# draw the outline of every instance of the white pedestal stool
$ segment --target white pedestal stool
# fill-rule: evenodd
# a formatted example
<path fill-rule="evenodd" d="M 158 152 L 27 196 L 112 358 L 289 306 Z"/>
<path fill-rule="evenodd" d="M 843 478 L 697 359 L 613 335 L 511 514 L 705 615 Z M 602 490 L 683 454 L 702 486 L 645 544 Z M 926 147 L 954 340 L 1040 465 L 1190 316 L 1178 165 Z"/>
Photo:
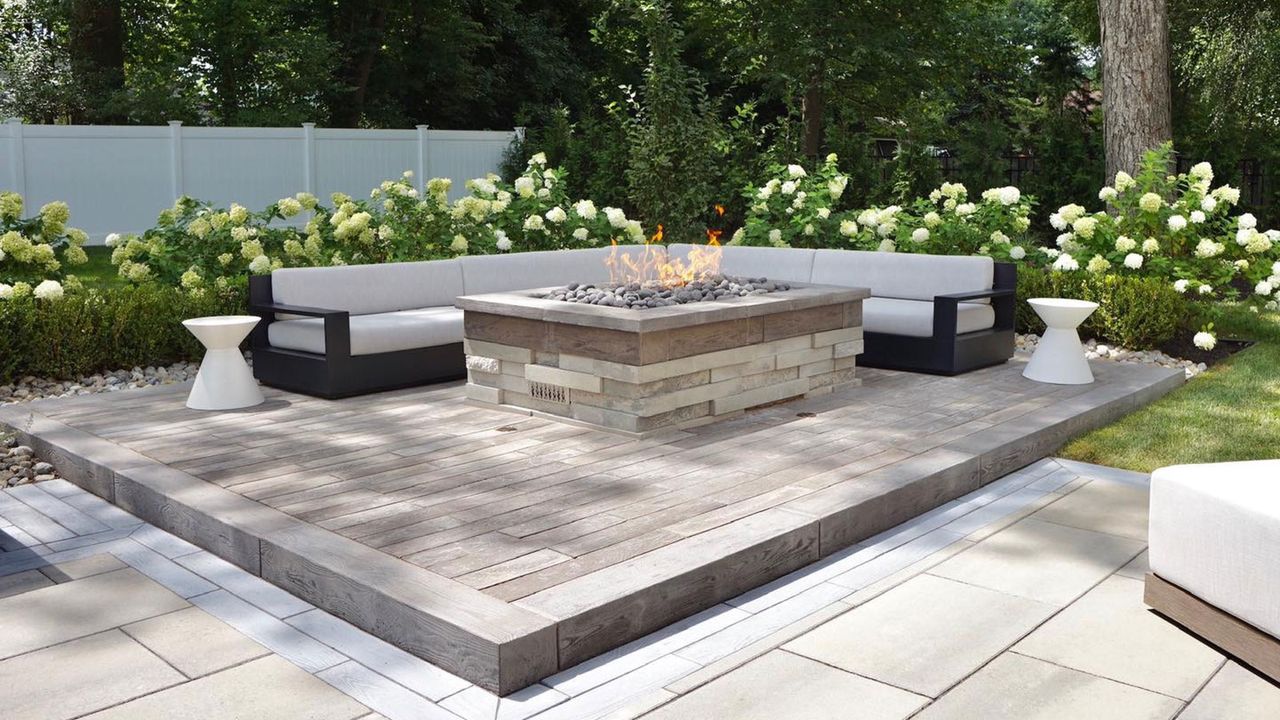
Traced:
<path fill-rule="evenodd" d="M 201 410 L 228 410 L 253 406 L 264 402 L 264 397 L 252 373 L 239 349 L 239 345 L 260 320 L 255 316 L 214 316 L 186 320 L 182 323 L 207 349 L 186 404 L 189 408 Z"/>
<path fill-rule="evenodd" d="M 1046 324 L 1047 328 L 1022 375 L 1032 380 L 1054 384 L 1091 384 L 1094 379 L 1076 329 L 1099 307 L 1097 303 L 1082 300 L 1051 298 L 1034 298 L 1027 301 Z"/>

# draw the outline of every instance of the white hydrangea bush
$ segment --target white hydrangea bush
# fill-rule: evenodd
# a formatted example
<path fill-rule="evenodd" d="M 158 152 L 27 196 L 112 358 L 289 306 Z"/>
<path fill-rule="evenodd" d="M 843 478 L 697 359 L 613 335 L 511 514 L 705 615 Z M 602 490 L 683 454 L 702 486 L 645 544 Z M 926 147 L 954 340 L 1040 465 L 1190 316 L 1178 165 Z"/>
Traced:
<path fill-rule="evenodd" d="M 371 190 L 367 199 L 333 192 L 326 207 L 309 192 L 283 198 L 257 213 L 233 202 L 228 209 L 185 197 L 160 214 L 156 226 L 139 236 L 108 236 L 113 262 L 120 276 L 136 284 L 154 281 L 179 286 L 195 295 L 241 284 L 248 275 L 269 273 L 283 267 L 311 267 L 437 259 L 463 255 L 574 248 L 646 241 L 645 229 L 618 208 L 596 206 L 590 199 L 571 201 L 566 191 L 564 170 L 547 167 L 546 155 L 539 153 L 530 158 L 526 170 L 509 185 L 493 174 L 465 182 L 467 193 L 451 203 L 452 180 L 431 178 L 420 192 L 410 171 Z"/>
<path fill-rule="evenodd" d="M 71 213 L 65 202 L 51 202 L 43 205 L 35 215 L 24 218 L 24 198 L 16 192 L 0 192 L 0 300 L 29 297 L 52 302 L 62 298 L 66 290 L 80 288 L 74 275 L 65 274 L 68 269 L 88 261 L 83 246 L 89 239 L 84 231 L 67 225 Z"/>
<path fill-rule="evenodd" d="M 748 207 L 743 227 L 732 236 L 731 244 L 783 247 L 831 247 L 847 214 L 837 211 L 849 180 L 838 168 L 838 157 L 834 153 L 827 156 L 821 165 L 811 173 L 799 164 L 775 164 L 768 169 L 769 180 L 759 186 L 749 186 L 743 190 Z"/>
<path fill-rule="evenodd" d="M 1065 205 L 1050 215 L 1049 221 L 1056 235 L 1055 248 L 1048 248 L 1055 270 L 1088 272 L 1097 275 L 1117 274 L 1156 278 L 1170 283 L 1179 292 L 1198 299 L 1240 299 L 1261 307 L 1276 308 L 1276 291 L 1280 289 L 1280 230 L 1261 231 L 1253 214 L 1236 212 L 1241 191 L 1226 184 L 1214 185 L 1214 170 L 1208 162 L 1197 163 L 1186 173 L 1168 174 L 1172 150 L 1169 144 L 1147 154 L 1136 177 L 1120 171 L 1112 183 L 1097 194 L 1102 207 L 1093 212 L 1078 204 Z"/>
<path fill-rule="evenodd" d="M 926 198 L 918 198 L 907 206 L 893 205 L 855 210 L 841 210 L 839 206 L 849 180 L 837 170 L 838 156 L 831 154 L 813 174 L 798 165 L 775 166 L 767 183 L 746 189 L 749 206 L 744 228 L 733 236 L 731 243 L 783 247 L 838 248 L 940 254 L 981 254 L 1008 261 L 1044 260 L 1028 252 L 1027 232 L 1034 200 L 1012 186 L 985 190 L 978 199 L 971 200 L 964 184 L 945 183 Z"/>

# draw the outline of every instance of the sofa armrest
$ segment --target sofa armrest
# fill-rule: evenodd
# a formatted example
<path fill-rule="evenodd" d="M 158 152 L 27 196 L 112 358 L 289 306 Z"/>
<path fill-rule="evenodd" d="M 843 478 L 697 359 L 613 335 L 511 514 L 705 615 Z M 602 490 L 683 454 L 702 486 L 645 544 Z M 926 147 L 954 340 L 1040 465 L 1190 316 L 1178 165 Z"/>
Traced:
<path fill-rule="evenodd" d="M 249 312 L 262 319 L 259 325 L 260 331 L 251 336 L 251 347 L 266 348 L 270 346 L 266 327 L 274 321 L 277 313 L 322 318 L 324 327 L 326 358 L 330 360 L 350 358 L 350 311 L 300 306 L 271 302 L 267 303 L 261 302 L 249 304 Z"/>
<path fill-rule="evenodd" d="M 1008 287 L 937 295 L 934 299 L 933 334 L 934 338 L 943 337 L 956 337 L 957 331 L 958 304 L 963 301 L 983 299 L 990 299 L 995 315 L 993 330 L 1012 330 L 1014 326 L 1016 295 L 1016 289 Z"/>

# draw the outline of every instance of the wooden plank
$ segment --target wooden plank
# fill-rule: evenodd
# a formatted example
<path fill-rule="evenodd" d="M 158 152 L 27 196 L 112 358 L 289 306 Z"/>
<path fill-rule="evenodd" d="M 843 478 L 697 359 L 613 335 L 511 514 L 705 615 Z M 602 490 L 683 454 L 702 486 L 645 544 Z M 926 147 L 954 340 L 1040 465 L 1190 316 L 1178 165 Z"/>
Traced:
<path fill-rule="evenodd" d="M 1183 627 L 1198 637 L 1271 679 L 1274 683 L 1280 683 L 1280 640 L 1202 600 L 1193 594 L 1153 573 L 1145 575 L 1144 602 L 1154 610 Z"/>

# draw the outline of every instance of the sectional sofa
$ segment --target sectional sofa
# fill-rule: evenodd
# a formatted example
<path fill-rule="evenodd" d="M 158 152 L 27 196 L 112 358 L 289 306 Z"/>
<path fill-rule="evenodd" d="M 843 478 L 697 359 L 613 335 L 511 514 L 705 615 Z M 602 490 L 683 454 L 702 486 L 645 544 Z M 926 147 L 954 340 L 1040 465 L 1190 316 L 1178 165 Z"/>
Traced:
<path fill-rule="evenodd" d="M 463 315 L 453 302 L 459 296 L 609 280 L 606 262 L 611 248 L 464 257 L 437 261 L 337 267 L 284 269 L 250 279 L 250 311 L 263 319 L 250 338 L 255 375 L 265 384 L 303 393 L 333 398 L 464 377 Z M 728 274 L 794 282 L 869 288 L 873 296 L 864 302 L 865 351 L 858 365 L 953 375 L 1008 360 L 1014 349 L 1015 266 L 993 262 L 990 258 L 847 251 L 726 246 L 720 270 Z M 693 246 L 676 244 L 648 249 L 671 258 L 686 258 Z M 627 246 L 620 252 L 645 253 L 643 246 Z"/>

